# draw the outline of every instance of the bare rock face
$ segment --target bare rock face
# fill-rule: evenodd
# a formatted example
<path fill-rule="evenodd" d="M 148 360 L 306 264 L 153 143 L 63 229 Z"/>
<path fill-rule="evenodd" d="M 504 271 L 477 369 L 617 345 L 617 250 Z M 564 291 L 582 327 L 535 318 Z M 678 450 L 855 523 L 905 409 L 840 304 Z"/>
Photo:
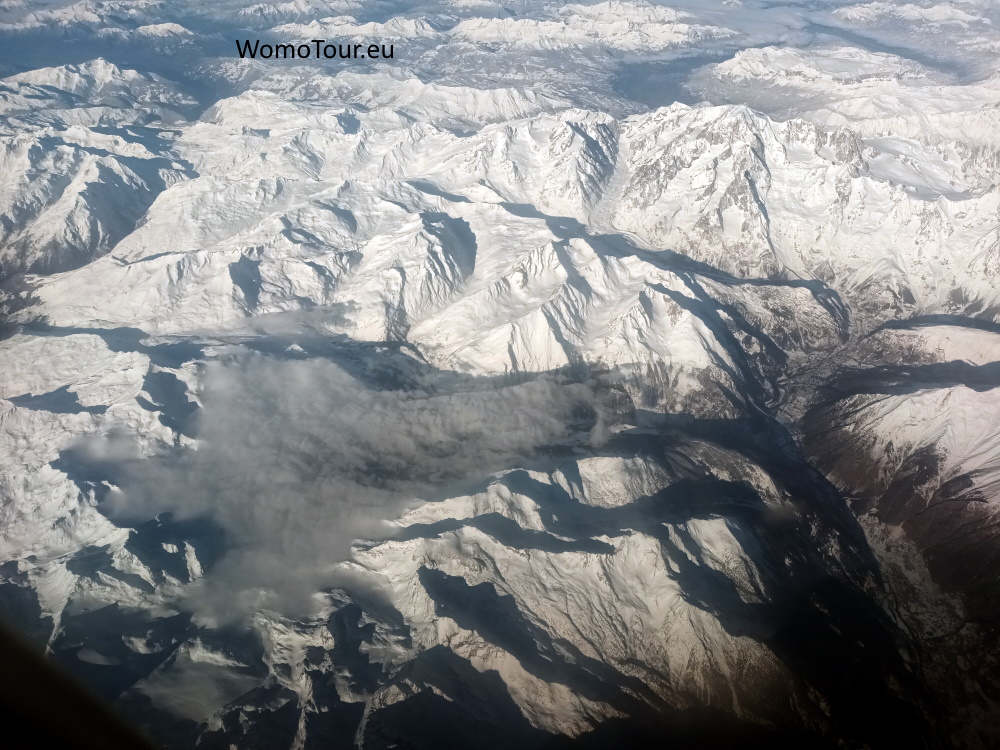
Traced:
<path fill-rule="evenodd" d="M 1000 20 L 985 3 L 844 6 L 781 13 L 746 0 L 718 9 L 621 2 L 532 8 L 469 3 L 398 6 L 310 2 L 244 5 L 0 3 L 0 74 L 0 365 L 0 612 L 167 746 L 179 748 L 526 748 L 660 746 L 992 748 L 997 742 L 1000 434 L 994 417 L 1000 374 L 997 274 L 1000 239 L 995 73 L 985 64 Z M 388 44 L 397 54 L 376 60 L 251 59 L 234 53 L 232 36 Z M 677 84 L 659 109 L 631 100 L 637 69 Z M 919 23 L 956 57 L 920 47 L 910 26 Z"/>

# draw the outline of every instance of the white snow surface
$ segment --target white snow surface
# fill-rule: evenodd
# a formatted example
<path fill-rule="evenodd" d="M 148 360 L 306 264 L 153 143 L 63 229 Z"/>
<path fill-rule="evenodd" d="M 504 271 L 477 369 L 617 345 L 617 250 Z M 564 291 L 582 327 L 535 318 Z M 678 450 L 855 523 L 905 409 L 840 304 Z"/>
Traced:
<path fill-rule="evenodd" d="M 165 655 L 125 693 L 215 732 L 295 699 L 300 719 L 290 746 L 301 748 L 325 698 L 366 705 L 355 739 L 362 747 L 371 717 L 425 690 L 449 702 L 455 697 L 408 666 L 441 648 L 494 679 L 532 730 L 575 736 L 623 713 L 623 703 L 553 674 L 468 611 L 443 606 L 448 592 L 490 592 L 550 665 L 609 667 L 629 701 L 684 709 L 707 706 L 758 725 L 829 727 L 829 706 L 756 631 L 751 614 L 768 603 L 795 564 L 841 579 L 888 608 L 871 579 L 855 578 L 846 503 L 803 505 L 783 476 L 736 436 L 739 419 L 772 418 L 795 434 L 808 406 L 828 407 L 816 387 L 842 365 L 924 377 L 916 387 L 846 397 L 836 428 L 887 482 L 912 454 L 930 446 L 939 457 L 932 489 L 966 476 L 995 518 L 1000 464 L 994 366 L 1000 359 L 1000 140 L 1000 78 L 982 63 L 1000 42 L 991 2 L 798 4 L 785 12 L 740 2 L 483 3 L 463 0 L 422 5 L 310 0 L 276 3 L 0 2 L 0 40 L 86 39 L 109 53 L 42 66 L 1 58 L 0 133 L 0 559 L 5 583 L 33 590 L 56 649 L 66 621 L 116 604 L 153 624 L 74 651 L 77 661 L 109 670 L 135 655 Z M 265 356 L 276 403 L 254 403 L 252 387 L 233 401 L 275 435 L 294 422 L 287 442 L 233 436 L 240 448 L 303 443 L 279 470 L 303 476 L 345 456 L 308 454 L 316 400 L 294 366 L 280 386 L 281 363 L 329 359 L 360 387 L 393 395 L 368 401 L 395 438 L 397 454 L 373 455 L 368 480 L 394 496 L 341 558 L 305 560 L 342 585 L 310 592 L 309 611 L 276 603 L 318 571 L 271 571 L 253 606 L 203 607 L 198 600 L 215 585 L 212 535 L 142 537 L 170 528 L 164 516 L 129 524 L 107 509 L 117 478 L 90 476 L 93 468 L 212 449 L 211 394 L 206 373 L 248 366 Z M 479 428 L 463 397 L 533 382 L 572 387 L 579 409 L 543 404 L 536 415 L 546 444 L 496 467 L 441 467 L 416 482 L 404 457 L 426 451 L 392 405 L 420 403 L 426 431 Z M 751 491 L 768 519 L 795 519 L 809 554 L 766 548 L 760 527 L 729 507 L 639 523 L 657 498 L 696 503 L 695 479 Z M 396 58 L 365 64 L 235 60 L 231 29 L 283 39 L 396 43 Z M 637 102 L 622 78 L 672 70 L 683 101 Z M 255 632 L 263 655 L 251 657 L 214 637 L 237 621 Z M 358 590 L 357 644 L 326 626 Z M 712 439 L 684 432 L 691 420 L 732 420 L 733 433 Z M 353 525 L 320 507 L 307 516 L 314 536 Z M 922 23 L 939 40 L 959 40 L 936 56 L 904 31 Z M 190 612 L 197 628 L 174 637 L 154 630 Z M 226 527 L 242 555 L 260 540 Z M 208 506 L 180 524 L 224 518 Z M 284 697 L 258 699 L 264 685 Z"/>

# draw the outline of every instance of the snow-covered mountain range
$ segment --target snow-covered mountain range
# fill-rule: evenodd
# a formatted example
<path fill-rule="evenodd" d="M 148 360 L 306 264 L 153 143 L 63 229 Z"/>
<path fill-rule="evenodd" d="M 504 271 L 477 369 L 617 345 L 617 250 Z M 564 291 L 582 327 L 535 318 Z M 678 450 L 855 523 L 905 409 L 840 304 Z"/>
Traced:
<path fill-rule="evenodd" d="M 530 3 L 301 0 L 281 4 L 0 0 L 0 414 L 0 613 L 162 743 L 175 748 L 543 748 L 635 745 L 990 748 L 999 740 L 1000 476 L 1000 78 L 1000 14 L 993 3 L 681 2 Z M 391 60 L 240 60 L 233 39 L 393 43 Z"/>

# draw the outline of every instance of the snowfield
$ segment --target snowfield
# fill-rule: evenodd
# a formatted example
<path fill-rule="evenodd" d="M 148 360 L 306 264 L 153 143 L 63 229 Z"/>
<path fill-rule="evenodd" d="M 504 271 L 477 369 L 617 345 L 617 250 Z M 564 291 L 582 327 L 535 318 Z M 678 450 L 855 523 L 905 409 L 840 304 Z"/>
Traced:
<path fill-rule="evenodd" d="M 287 3 L 47 2 L 0 2 L 0 440 L 0 614 L 171 748 L 616 747 L 692 742 L 708 746 L 992 748 L 998 740 L 997 650 L 1000 327 L 999 13 L 993 2 L 797 3 L 778 9 L 754 2 L 408 3 L 302 0 Z M 395 44 L 392 60 L 239 60 L 232 40 Z"/>

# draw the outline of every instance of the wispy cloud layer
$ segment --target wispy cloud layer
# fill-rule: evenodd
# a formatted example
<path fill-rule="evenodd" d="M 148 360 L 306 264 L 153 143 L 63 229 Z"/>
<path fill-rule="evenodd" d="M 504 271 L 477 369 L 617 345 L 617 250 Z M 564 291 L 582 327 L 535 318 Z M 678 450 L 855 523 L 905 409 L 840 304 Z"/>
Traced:
<path fill-rule="evenodd" d="M 408 504 L 440 492 L 444 484 L 484 476 L 531 456 L 539 447 L 568 439 L 587 440 L 587 434 L 573 434 L 571 427 L 596 406 L 591 386 L 544 377 L 508 387 L 482 389 L 473 383 L 441 393 L 433 382 L 418 390 L 376 390 L 355 379 L 342 368 L 326 360 L 280 360 L 252 354 L 226 363 L 210 362 L 204 374 L 197 447 L 142 460 L 129 460 L 109 504 L 112 515 L 127 522 L 169 511 L 179 518 L 209 516 L 225 530 L 229 551 L 219 565 L 191 592 L 193 604 L 203 615 L 217 621 L 263 606 L 298 613 L 308 608 L 313 593 L 336 580 L 337 564 L 349 557 L 352 541 L 388 534 L 391 520 Z M 112 445 L 102 448 L 107 459 L 121 460 Z"/>

